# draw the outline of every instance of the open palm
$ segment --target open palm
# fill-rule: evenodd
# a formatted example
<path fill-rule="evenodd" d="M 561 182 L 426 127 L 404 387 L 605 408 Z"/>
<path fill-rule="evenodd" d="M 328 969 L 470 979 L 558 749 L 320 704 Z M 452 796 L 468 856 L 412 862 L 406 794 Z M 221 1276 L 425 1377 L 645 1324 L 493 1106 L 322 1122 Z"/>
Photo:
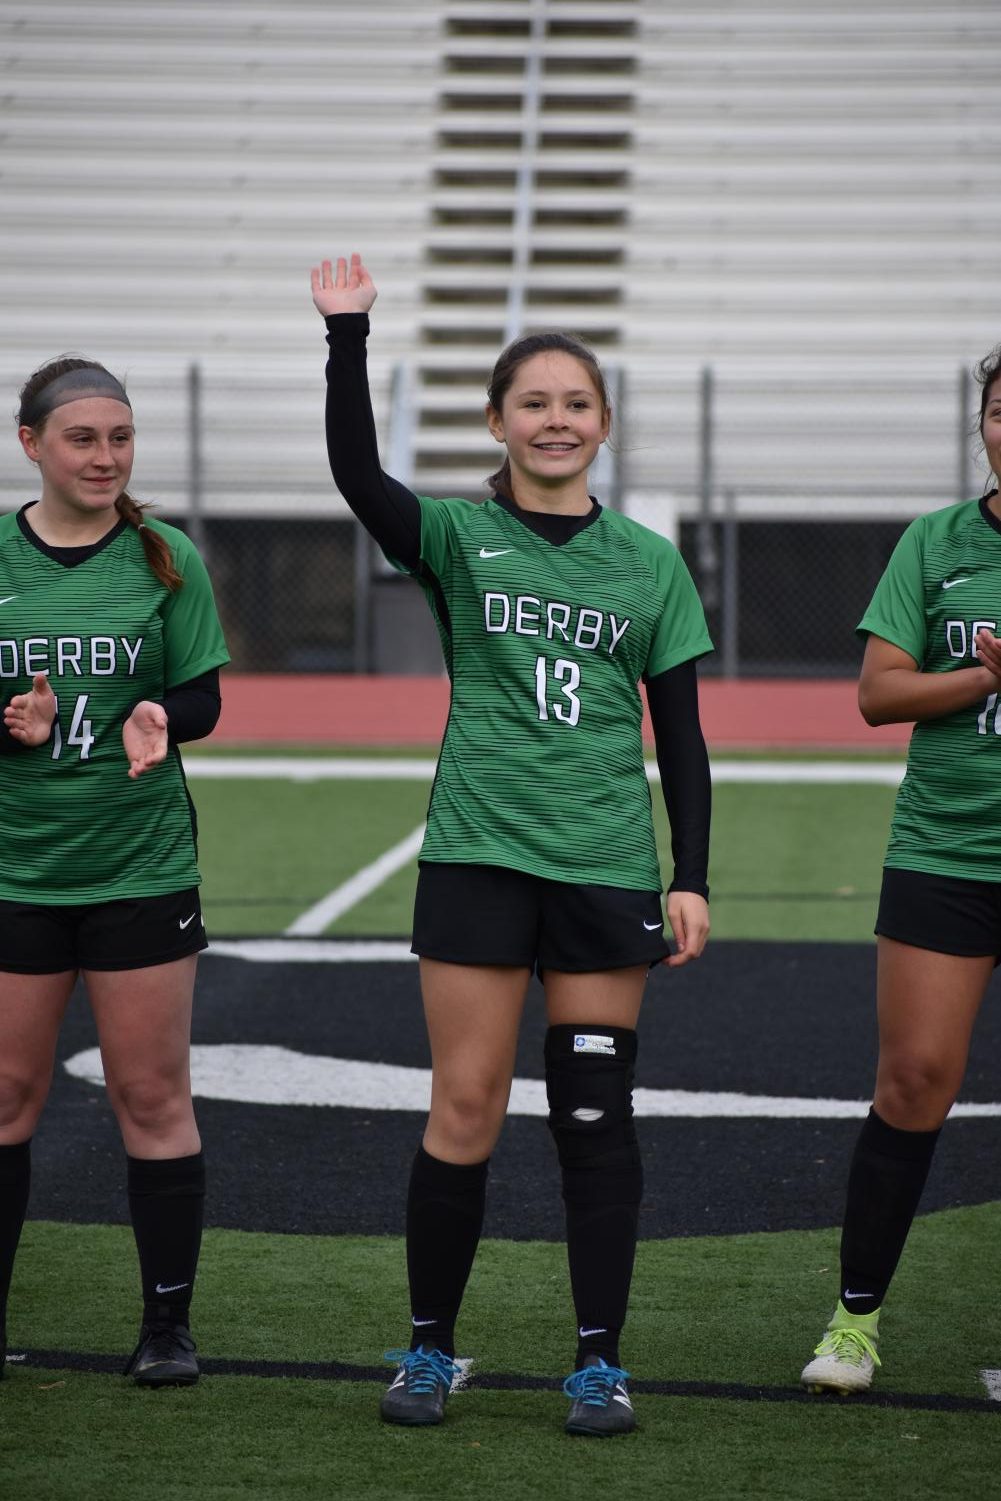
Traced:
<path fill-rule="evenodd" d="M 48 740 L 56 713 L 57 705 L 55 696 L 46 676 L 42 674 L 36 674 L 29 693 L 13 697 L 4 709 L 4 723 L 12 736 L 26 746 L 31 747 L 42 745 Z"/>
<path fill-rule="evenodd" d="M 168 745 L 167 726 L 167 716 L 163 706 L 151 701 L 143 701 L 136 706 L 124 724 L 122 734 L 124 751 L 129 762 L 129 777 L 134 779 L 165 759 Z"/>
<path fill-rule="evenodd" d="M 376 299 L 377 290 L 359 255 L 353 252 L 349 261 L 342 257 L 336 260 L 336 269 L 331 261 L 327 260 L 311 270 L 311 285 L 314 304 L 324 317 L 342 313 L 368 313 Z"/>

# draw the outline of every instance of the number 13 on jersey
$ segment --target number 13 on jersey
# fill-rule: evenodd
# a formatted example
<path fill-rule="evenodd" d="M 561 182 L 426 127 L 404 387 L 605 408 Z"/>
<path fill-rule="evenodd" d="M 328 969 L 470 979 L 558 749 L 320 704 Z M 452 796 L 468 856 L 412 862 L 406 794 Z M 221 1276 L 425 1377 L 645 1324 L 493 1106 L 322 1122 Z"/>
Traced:
<path fill-rule="evenodd" d="M 545 721 L 552 717 L 571 726 L 577 725 L 580 717 L 581 705 L 576 691 L 579 687 L 581 678 L 580 669 L 576 663 L 565 659 L 557 659 L 552 665 L 544 655 L 539 655 L 535 665 L 536 695 L 539 719 Z M 549 671 L 551 665 L 554 682 L 550 683 Z"/>

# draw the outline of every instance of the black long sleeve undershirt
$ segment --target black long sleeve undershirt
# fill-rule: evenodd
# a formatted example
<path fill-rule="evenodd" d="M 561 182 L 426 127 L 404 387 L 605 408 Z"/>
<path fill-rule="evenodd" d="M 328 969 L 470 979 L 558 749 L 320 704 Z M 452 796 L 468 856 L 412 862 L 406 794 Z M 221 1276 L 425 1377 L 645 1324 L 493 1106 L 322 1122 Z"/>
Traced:
<path fill-rule="evenodd" d="M 410 571 L 420 568 L 421 511 L 417 496 L 381 468 L 367 377 L 366 343 L 370 323 L 367 314 L 336 314 L 325 319 L 329 352 L 327 364 L 326 437 L 330 468 L 337 487 L 351 509 L 382 550 Z M 674 876 L 670 888 L 708 895 L 707 877 L 711 790 L 708 757 L 699 722 L 697 678 L 693 660 L 651 678 L 646 685 L 664 798 L 671 827 Z M 569 517 L 522 511 L 509 497 L 497 495 L 497 502 L 517 514 L 523 523 L 558 545 L 593 520 L 597 505 L 589 516 Z"/>
<path fill-rule="evenodd" d="M 205 737 L 214 729 L 221 711 L 221 698 L 218 667 L 176 686 L 165 694 L 161 701 L 167 713 L 169 743 L 178 744 Z M 26 747 L 12 735 L 0 718 L 0 753 L 25 751 L 32 748 Z"/>
<path fill-rule="evenodd" d="M 674 874 L 668 890 L 696 892 L 708 898 L 708 866 L 711 805 L 711 780 L 708 754 L 699 719 L 697 671 L 694 659 L 646 680 L 647 700 L 654 734 L 658 767 L 670 826 Z"/>

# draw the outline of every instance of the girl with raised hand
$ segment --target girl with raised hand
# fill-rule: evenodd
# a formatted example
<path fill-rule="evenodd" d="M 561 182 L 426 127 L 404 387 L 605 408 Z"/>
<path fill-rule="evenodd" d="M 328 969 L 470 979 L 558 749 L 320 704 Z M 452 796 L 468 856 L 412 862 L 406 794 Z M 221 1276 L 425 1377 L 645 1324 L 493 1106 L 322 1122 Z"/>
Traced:
<path fill-rule="evenodd" d="M 485 503 L 418 497 L 380 467 L 366 375 L 365 346 L 376 289 L 358 255 L 312 269 L 313 298 L 328 328 L 327 443 L 333 476 L 342 495 L 394 565 L 418 580 L 434 616 L 451 682 L 451 702 L 420 859 L 413 934 L 432 1056 L 431 1112 L 412 1166 L 406 1217 L 412 1337 L 380 1409 L 386 1421 L 414 1425 L 440 1422 L 454 1370 L 454 1326 L 481 1231 L 489 1157 L 504 1122 L 520 1019 L 533 968 L 543 980 L 549 1026 L 544 1050 L 550 1125 L 561 1167 L 577 1339 L 567 1432 L 604 1436 L 629 1432 L 636 1424 L 619 1353 L 636 1243 L 643 1175 L 631 1104 L 638 1015 L 649 968 L 685 964 L 701 955 L 709 931 L 707 871 L 711 779 L 698 711 L 695 660 L 712 649 L 694 584 L 673 544 L 591 498 L 586 478 L 612 421 L 606 385 L 594 355 L 578 338 L 560 331 L 518 338 L 498 359 L 488 390 L 486 424 L 507 453 Z M 674 867 L 666 908 L 675 950 L 665 941 L 661 883 L 642 746 L 640 679 L 645 681 L 671 829 Z"/>

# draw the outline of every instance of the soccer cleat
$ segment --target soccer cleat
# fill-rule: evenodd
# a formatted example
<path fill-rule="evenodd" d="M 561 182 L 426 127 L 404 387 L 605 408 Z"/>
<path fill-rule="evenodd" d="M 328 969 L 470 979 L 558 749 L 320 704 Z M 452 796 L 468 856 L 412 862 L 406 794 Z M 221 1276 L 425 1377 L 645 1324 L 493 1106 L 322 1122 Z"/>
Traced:
<path fill-rule="evenodd" d="M 613 1436 L 632 1432 L 636 1425 L 635 1414 L 625 1385 L 629 1373 L 618 1367 L 610 1366 L 598 1355 L 587 1356 L 584 1367 L 567 1378 L 563 1384 L 564 1393 L 573 1400 L 564 1428 L 568 1434 L 592 1436 Z"/>
<path fill-rule="evenodd" d="M 400 1362 L 396 1375 L 381 1401 L 380 1414 L 384 1421 L 409 1426 L 435 1425 L 443 1420 L 445 1403 L 457 1368 L 452 1358 L 432 1346 L 423 1346 L 416 1351 L 399 1349 L 385 1352 L 385 1359 Z"/>
<path fill-rule="evenodd" d="M 881 1363 L 877 1354 L 879 1310 L 867 1315 L 856 1315 L 847 1311 L 840 1301 L 820 1343 L 816 1348 L 813 1358 L 801 1372 L 801 1383 L 807 1390 L 817 1393 L 833 1391 L 845 1394 L 867 1390 L 871 1384 L 875 1370 Z"/>
<path fill-rule="evenodd" d="M 127 1363 L 123 1374 L 131 1375 L 136 1385 L 153 1388 L 191 1385 L 198 1381 L 199 1370 L 195 1354 L 195 1344 L 187 1327 L 182 1324 L 159 1322 L 141 1327 L 138 1345 Z"/>

